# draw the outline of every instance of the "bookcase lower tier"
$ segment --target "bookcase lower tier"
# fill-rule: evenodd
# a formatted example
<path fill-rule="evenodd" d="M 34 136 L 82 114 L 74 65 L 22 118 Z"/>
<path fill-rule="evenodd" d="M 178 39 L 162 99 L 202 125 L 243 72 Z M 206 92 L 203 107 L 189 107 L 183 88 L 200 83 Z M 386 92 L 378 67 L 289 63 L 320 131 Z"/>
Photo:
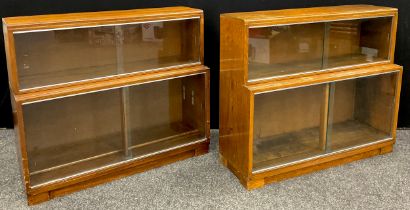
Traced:
<path fill-rule="evenodd" d="M 240 180 L 247 189 L 261 187 L 269 183 L 304 174 L 337 165 L 385 153 L 392 151 L 395 137 L 400 89 L 401 73 L 397 71 L 390 71 L 385 73 L 351 77 L 347 79 L 333 79 L 329 81 L 300 86 L 296 85 L 290 88 L 274 89 L 269 91 L 253 92 L 249 103 L 251 112 L 249 130 L 244 129 L 240 132 L 225 125 L 221 130 L 220 148 L 221 160 Z M 246 128 L 247 124 L 237 124 Z"/>
<path fill-rule="evenodd" d="M 276 91 L 254 95 L 254 108 L 252 148 L 253 157 L 252 162 L 252 173 L 259 173 L 274 168 L 280 167 L 317 156 L 348 149 L 393 138 L 394 128 L 393 124 L 395 113 L 397 82 L 397 73 L 389 73 L 378 75 L 333 82 L 325 84 L 321 84 Z"/>
<path fill-rule="evenodd" d="M 167 164 L 204 153 L 208 150 L 209 138 L 209 100 L 208 95 L 209 87 L 206 72 L 197 74 L 188 75 L 115 88 L 83 93 L 56 98 L 19 103 L 22 117 L 18 124 L 18 128 L 22 130 L 19 136 L 24 183 L 27 191 L 29 204 L 34 204 L 57 196 L 108 181 L 113 179 Z"/>

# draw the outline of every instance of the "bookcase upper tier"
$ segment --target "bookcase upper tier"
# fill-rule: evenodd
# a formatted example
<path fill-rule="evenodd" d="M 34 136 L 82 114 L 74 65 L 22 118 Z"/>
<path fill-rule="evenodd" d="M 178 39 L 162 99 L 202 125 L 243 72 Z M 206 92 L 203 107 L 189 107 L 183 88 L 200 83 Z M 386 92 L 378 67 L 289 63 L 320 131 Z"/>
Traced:
<path fill-rule="evenodd" d="M 122 77 L 179 68 L 189 66 L 202 65 L 203 47 L 203 20 L 202 10 L 180 7 L 172 7 L 168 8 L 146 9 L 84 13 L 80 13 L 3 18 L 3 21 L 10 83 L 15 93 L 62 87 L 75 84 L 82 84 L 98 80 Z"/>
<path fill-rule="evenodd" d="M 361 66 L 393 63 L 397 25 L 397 9 L 367 5 L 352 5 L 348 6 L 322 7 L 317 8 L 297 9 L 235 13 L 221 14 L 221 31 L 226 31 L 221 34 L 221 39 L 227 39 L 228 45 L 235 49 L 224 49 L 221 54 L 221 65 L 239 59 L 244 59 L 236 65 L 243 70 L 244 81 L 257 82 L 263 80 L 318 73 L 320 71 L 333 71 Z"/>

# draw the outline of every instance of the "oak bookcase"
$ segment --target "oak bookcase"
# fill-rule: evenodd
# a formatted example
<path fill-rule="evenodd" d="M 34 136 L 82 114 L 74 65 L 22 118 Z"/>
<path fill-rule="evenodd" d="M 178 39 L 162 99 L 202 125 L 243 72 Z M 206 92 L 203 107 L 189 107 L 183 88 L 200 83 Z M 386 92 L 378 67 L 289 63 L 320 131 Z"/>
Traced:
<path fill-rule="evenodd" d="M 180 160 L 207 153 L 209 143 L 209 69 L 203 65 L 203 11 L 186 7 L 170 7 L 163 8 L 32 16 L 3 18 L 3 25 L 16 135 L 23 182 L 26 190 L 29 204 L 34 204 L 75 191 Z"/>
<path fill-rule="evenodd" d="M 220 161 L 233 172 L 247 189 L 253 189 L 274 182 L 322 169 L 392 151 L 395 140 L 402 72 L 402 67 L 393 64 L 397 21 L 397 9 L 367 5 L 342 6 L 221 14 L 220 24 Z"/>

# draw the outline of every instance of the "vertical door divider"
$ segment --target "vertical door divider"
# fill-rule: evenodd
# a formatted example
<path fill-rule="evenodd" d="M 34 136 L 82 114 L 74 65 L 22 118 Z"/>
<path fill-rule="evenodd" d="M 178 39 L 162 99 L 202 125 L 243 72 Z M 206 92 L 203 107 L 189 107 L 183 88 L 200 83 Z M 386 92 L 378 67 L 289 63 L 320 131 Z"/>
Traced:
<path fill-rule="evenodd" d="M 324 98 L 321 107 L 320 126 L 319 145 L 321 150 L 328 152 L 330 149 L 330 137 L 328 134 L 331 129 L 331 125 L 328 123 L 333 121 L 330 119 L 333 118 L 332 109 L 334 97 L 334 83 L 327 83 L 324 88 Z M 328 65 L 329 53 L 329 41 L 330 23 L 324 23 L 324 32 L 323 43 L 322 64 L 322 69 L 326 69 Z"/>
<path fill-rule="evenodd" d="M 120 89 L 121 101 L 122 128 L 123 140 L 123 147 L 125 159 L 131 158 L 132 156 L 130 149 L 132 136 L 130 122 L 130 115 L 129 88 L 131 87 L 125 87 Z M 117 65 L 117 69 L 119 75 L 125 73 L 124 67 L 123 46 L 124 34 L 121 26 L 115 26 L 115 43 L 116 47 Z"/>
<path fill-rule="evenodd" d="M 325 23 L 324 30 L 323 44 L 322 63 L 322 69 L 324 69 L 328 67 L 329 51 L 329 37 L 330 27 L 330 23 Z"/>
<path fill-rule="evenodd" d="M 333 82 L 328 84 L 329 88 L 328 110 L 328 117 L 326 122 L 327 126 L 326 133 L 326 152 L 331 152 L 331 146 L 332 141 L 331 137 L 331 133 L 333 126 L 333 115 L 334 111 L 333 110 L 334 106 L 335 90 L 335 82 Z"/>
<path fill-rule="evenodd" d="M 330 85 L 328 82 L 323 88 L 323 98 L 321 106 L 320 119 L 320 128 L 319 141 L 319 145 L 321 150 L 326 151 L 327 146 L 326 148 L 327 142 L 326 142 L 328 126 L 329 109 Z"/>

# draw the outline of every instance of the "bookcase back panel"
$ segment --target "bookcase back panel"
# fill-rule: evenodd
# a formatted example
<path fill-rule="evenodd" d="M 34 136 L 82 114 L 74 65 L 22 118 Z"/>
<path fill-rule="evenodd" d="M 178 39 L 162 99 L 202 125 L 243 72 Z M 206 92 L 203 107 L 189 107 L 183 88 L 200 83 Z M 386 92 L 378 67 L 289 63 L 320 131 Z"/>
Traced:
<path fill-rule="evenodd" d="M 24 123 L 26 148 L 29 162 L 30 184 L 34 186 L 57 180 L 131 159 L 138 158 L 185 145 L 197 141 L 205 139 L 205 74 L 188 76 L 109 90 L 92 93 L 88 93 L 38 102 L 23 104 Z"/>
<path fill-rule="evenodd" d="M 327 69 L 380 62 L 389 60 L 389 55 L 392 30 L 392 17 L 379 17 L 375 18 L 310 23 L 249 28 L 248 49 L 248 80 L 252 80 L 317 71 Z"/>
<path fill-rule="evenodd" d="M 53 30 L 18 32 L 13 34 L 14 38 L 19 88 L 20 90 L 93 79 L 137 72 L 164 68 L 200 62 L 200 18 L 128 24 Z"/>

